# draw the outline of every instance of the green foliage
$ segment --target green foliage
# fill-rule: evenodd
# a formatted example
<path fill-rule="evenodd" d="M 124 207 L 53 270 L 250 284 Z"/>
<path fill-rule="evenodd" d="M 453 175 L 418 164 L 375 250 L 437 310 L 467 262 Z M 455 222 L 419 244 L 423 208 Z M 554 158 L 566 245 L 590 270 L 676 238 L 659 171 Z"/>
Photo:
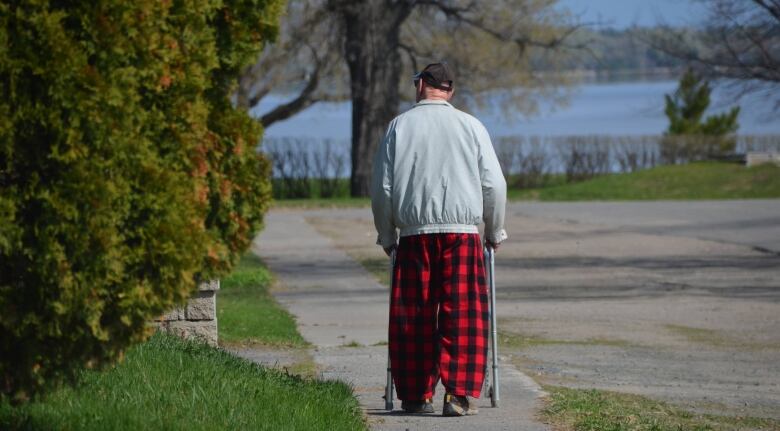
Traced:
<path fill-rule="evenodd" d="M 704 120 L 704 114 L 710 104 L 711 89 L 708 82 L 694 72 L 690 68 L 681 78 L 678 89 L 673 95 L 665 95 L 666 104 L 665 113 L 670 122 L 667 133 L 671 135 L 713 135 L 717 136 L 735 133 L 738 128 L 737 118 L 740 108 L 735 106 L 727 113 L 709 116 Z"/>
<path fill-rule="evenodd" d="M 349 178 L 272 178 L 273 199 L 284 201 L 295 199 L 340 199 L 349 198 Z M 324 186 L 327 182 L 328 186 Z"/>
<path fill-rule="evenodd" d="M 338 208 L 353 208 L 370 207 L 370 198 L 364 198 L 340 197 L 338 198 L 317 198 L 295 199 L 287 199 L 275 200 L 273 203 L 274 208 L 305 209 Z"/>
<path fill-rule="evenodd" d="M 715 147 L 709 147 L 701 151 L 705 157 L 726 154 L 734 150 L 736 140 L 732 137 L 738 128 L 737 118 L 740 111 L 738 105 L 726 113 L 704 117 L 705 112 L 710 104 L 711 89 L 708 82 L 702 77 L 689 68 L 681 78 L 678 88 L 674 94 L 665 96 L 665 113 L 670 122 L 666 135 L 690 135 L 720 137 Z M 669 159 L 675 159 L 669 154 L 675 154 L 681 151 L 691 152 L 691 148 L 679 148 L 681 141 L 671 140 L 662 144 L 662 157 Z M 695 145 L 696 141 L 688 142 L 682 141 L 686 145 Z M 667 160 L 673 164 L 676 160 Z"/>
<path fill-rule="evenodd" d="M 310 379 L 263 367 L 206 345 L 189 342 L 164 334 L 156 334 L 149 341 L 129 349 L 125 362 L 106 372 L 85 371 L 81 373 L 78 386 L 54 391 L 41 400 L 16 407 L 0 402 L 0 430 L 196 430 L 361 430 L 367 429 L 357 402 L 349 386 L 341 382 Z"/>
<path fill-rule="evenodd" d="M 229 270 L 259 228 L 269 199 L 268 164 L 253 151 L 262 131 L 247 115 L 232 108 L 229 96 L 238 70 L 256 56 L 265 41 L 276 36 L 280 0 L 76 1 L 33 0 L 0 2 L 0 396 L 20 401 L 63 379 L 72 378 L 81 366 L 97 367 L 120 358 L 128 345 L 148 337 L 147 320 L 186 299 L 198 278 L 217 276 Z"/>

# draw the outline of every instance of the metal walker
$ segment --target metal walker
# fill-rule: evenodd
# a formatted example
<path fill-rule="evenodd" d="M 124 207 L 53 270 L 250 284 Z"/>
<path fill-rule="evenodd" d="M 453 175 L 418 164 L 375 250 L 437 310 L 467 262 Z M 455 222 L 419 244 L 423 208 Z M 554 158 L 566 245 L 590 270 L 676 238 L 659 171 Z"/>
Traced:
<path fill-rule="evenodd" d="M 494 260 L 495 252 L 492 247 L 484 247 L 484 254 L 486 273 L 489 290 L 490 335 L 490 346 L 491 366 L 487 373 L 486 380 L 488 395 L 490 398 L 492 407 L 498 407 L 499 403 L 499 372 L 497 342 L 497 333 L 495 297 L 495 265 Z M 385 409 L 389 411 L 393 411 L 393 382 L 392 378 L 389 345 L 388 341 L 387 376 L 384 398 L 385 400 Z M 390 274 L 390 298 L 392 298 L 393 269 L 395 264 L 396 250 L 394 249 L 391 253 L 389 272 Z"/>

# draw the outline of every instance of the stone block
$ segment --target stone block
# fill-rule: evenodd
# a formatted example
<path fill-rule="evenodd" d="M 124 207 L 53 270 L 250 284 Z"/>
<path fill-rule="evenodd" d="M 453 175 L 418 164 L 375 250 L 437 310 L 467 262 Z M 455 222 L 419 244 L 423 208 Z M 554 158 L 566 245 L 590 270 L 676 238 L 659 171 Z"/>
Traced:
<path fill-rule="evenodd" d="M 780 153 L 776 152 L 748 152 L 746 155 L 746 166 L 749 167 L 758 165 L 766 163 L 771 163 L 780 164 Z"/>
<path fill-rule="evenodd" d="M 210 280 L 198 284 L 198 290 L 187 302 L 185 306 L 176 308 L 165 314 L 154 319 L 154 325 L 159 329 L 180 337 L 184 338 L 201 340 L 216 347 L 218 338 L 216 314 L 216 295 L 219 288 L 219 280 Z"/>
<path fill-rule="evenodd" d="M 220 288 L 220 281 L 221 280 L 218 279 L 214 280 L 209 280 L 198 284 L 198 290 L 201 291 L 218 291 Z"/>
<path fill-rule="evenodd" d="M 186 307 L 185 316 L 186 320 L 192 320 L 196 321 L 205 320 L 212 320 L 216 319 L 216 291 L 199 291 L 198 293 L 189 299 Z"/>
<path fill-rule="evenodd" d="M 156 321 L 170 321 L 183 320 L 185 317 L 184 309 L 180 307 L 177 307 L 172 310 L 154 319 Z"/>
<path fill-rule="evenodd" d="M 197 340 L 201 341 L 213 346 L 217 346 L 218 333 L 216 320 L 206 321 L 183 321 L 178 321 L 160 322 L 158 326 L 159 329 L 182 338 Z"/>

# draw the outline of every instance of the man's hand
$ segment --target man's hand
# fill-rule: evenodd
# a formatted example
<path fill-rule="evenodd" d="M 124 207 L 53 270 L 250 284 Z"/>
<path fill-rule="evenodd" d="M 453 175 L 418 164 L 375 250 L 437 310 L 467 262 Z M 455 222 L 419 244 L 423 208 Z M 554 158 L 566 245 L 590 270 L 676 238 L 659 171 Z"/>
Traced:
<path fill-rule="evenodd" d="M 488 240 L 486 240 L 486 245 L 495 251 L 497 251 L 500 245 L 500 243 L 498 244 L 492 242 Z"/>
<path fill-rule="evenodd" d="M 392 245 L 392 246 L 385 248 L 384 247 L 384 251 L 388 257 L 391 256 L 392 252 L 396 249 L 396 245 Z"/>

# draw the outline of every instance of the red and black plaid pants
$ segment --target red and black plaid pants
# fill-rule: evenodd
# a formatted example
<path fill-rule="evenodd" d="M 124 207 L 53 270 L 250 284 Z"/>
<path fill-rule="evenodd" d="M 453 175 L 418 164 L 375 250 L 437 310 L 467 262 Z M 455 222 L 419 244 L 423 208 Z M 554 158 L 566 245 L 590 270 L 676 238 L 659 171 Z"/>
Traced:
<path fill-rule="evenodd" d="M 439 377 L 448 393 L 479 398 L 485 374 L 488 337 L 489 312 L 482 244 L 478 234 L 442 233 L 401 237 L 396 256 L 390 308 L 389 341 L 392 373 L 398 396 L 402 400 L 420 400 L 433 397 Z"/>

